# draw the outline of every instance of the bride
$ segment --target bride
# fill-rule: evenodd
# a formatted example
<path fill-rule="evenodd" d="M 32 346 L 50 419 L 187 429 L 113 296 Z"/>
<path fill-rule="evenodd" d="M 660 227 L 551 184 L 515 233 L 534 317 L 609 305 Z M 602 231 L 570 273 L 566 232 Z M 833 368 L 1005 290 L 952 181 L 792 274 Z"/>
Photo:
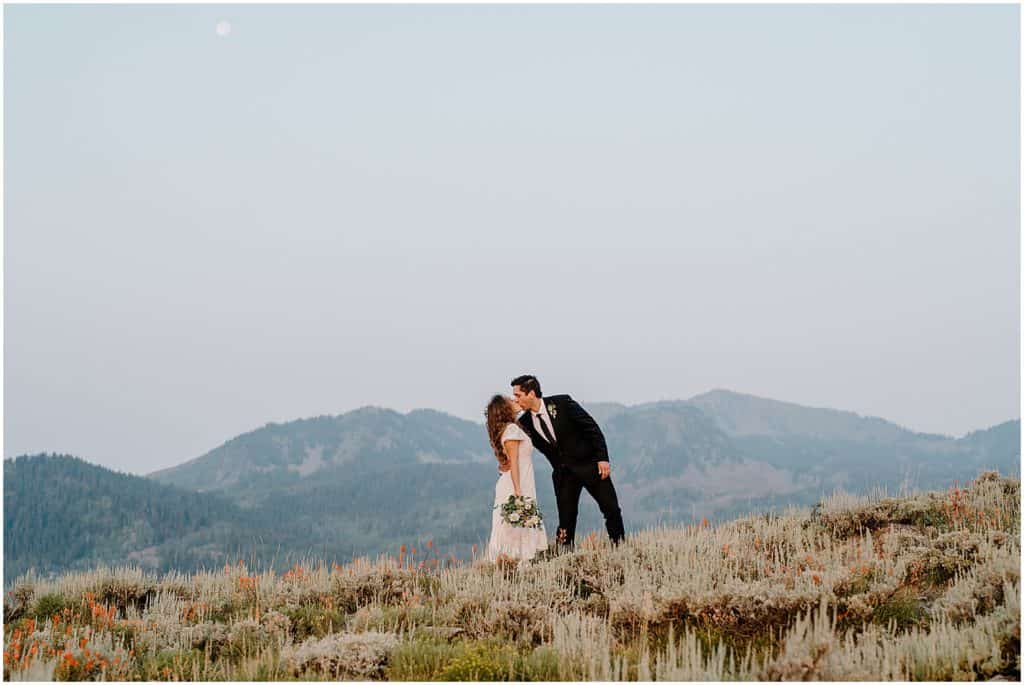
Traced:
<path fill-rule="evenodd" d="M 533 558 L 537 552 L 548 549 L 547 535 L 542 521 L 539 528 L 513 527 L 502 519 L 500 506 L 512 495 L 529 497 L 536 501 L 536 490 L 532 460 L 533 445 L 531 439 L 516 423 L 516 417 L 520 409 L 511 398 L 499 394 L 492 397 L 485 411 L 487 428 L 491 445 L 498 461 L 501 475 L 496 482 L 491 534 L 486 553 L 487 559 L 495 561 L 502 557 L 515 561 L 523 561 Z"/>

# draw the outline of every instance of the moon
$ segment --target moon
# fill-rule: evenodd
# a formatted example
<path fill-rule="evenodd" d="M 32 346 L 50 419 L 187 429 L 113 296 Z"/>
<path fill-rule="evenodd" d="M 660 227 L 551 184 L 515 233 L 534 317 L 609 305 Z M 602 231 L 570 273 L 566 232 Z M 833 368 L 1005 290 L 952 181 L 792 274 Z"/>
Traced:
<path fill-rule="evenodd" d="M 228 35 L 231 31 L 231 26 L 230 22 L 226 21 L 221 21 L 217 23 L 215 30 L 217 34 L 222 37 Z"/>

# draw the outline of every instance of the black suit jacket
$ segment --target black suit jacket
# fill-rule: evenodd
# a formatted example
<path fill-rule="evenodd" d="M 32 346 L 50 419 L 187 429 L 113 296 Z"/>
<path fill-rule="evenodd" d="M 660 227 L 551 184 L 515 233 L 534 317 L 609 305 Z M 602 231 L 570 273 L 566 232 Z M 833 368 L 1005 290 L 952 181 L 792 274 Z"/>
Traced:
<path fill-rule="evenodd" d="M 527 410 L 518 418 L 518 423 L 529 436 L 534 446 L 544 454 L 554 467 L 563 464 L 570 466 L 588 466 L 592 468 L 599 461 L 609 461 L 607 445 L 602 432 L 594 419 L 568 394 L 541 397 L 541 401 L 547 406 L 549 415 L 552 421 L 557 447 L 548 442 L 545 437 L 534 428 L 531 410 Z"/>

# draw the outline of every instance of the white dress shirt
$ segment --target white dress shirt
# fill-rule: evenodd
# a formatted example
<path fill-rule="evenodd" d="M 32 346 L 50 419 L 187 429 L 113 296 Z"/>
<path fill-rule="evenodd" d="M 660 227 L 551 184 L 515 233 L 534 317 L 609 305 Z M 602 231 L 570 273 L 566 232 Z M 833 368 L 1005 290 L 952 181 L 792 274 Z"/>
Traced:
<path fill-rule="evenodd" d="M 542 397 L 539 411 L 531 411 L 532 419 L 534 427 L 542 438 L 546 438 L 544 431 L 542 430 L 539 422 L 543 420 L 551 436 L 557 440 L 557 436 L 553 428 L 553 424 L 549 415 L 545 404 Z"/>

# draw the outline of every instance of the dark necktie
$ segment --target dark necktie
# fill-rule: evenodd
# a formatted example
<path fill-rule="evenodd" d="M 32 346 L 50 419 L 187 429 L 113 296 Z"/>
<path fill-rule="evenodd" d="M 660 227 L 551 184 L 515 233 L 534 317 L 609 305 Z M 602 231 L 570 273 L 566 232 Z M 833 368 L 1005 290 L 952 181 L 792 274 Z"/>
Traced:
<path fill-rule="evenodd" d="M 543 418 L 543 414 L 537 414 L 537 418 L 541 428 L 544 438 L 551 444 L 555 446 L 556 442 L 554 438 L 551 434 Z"/>

